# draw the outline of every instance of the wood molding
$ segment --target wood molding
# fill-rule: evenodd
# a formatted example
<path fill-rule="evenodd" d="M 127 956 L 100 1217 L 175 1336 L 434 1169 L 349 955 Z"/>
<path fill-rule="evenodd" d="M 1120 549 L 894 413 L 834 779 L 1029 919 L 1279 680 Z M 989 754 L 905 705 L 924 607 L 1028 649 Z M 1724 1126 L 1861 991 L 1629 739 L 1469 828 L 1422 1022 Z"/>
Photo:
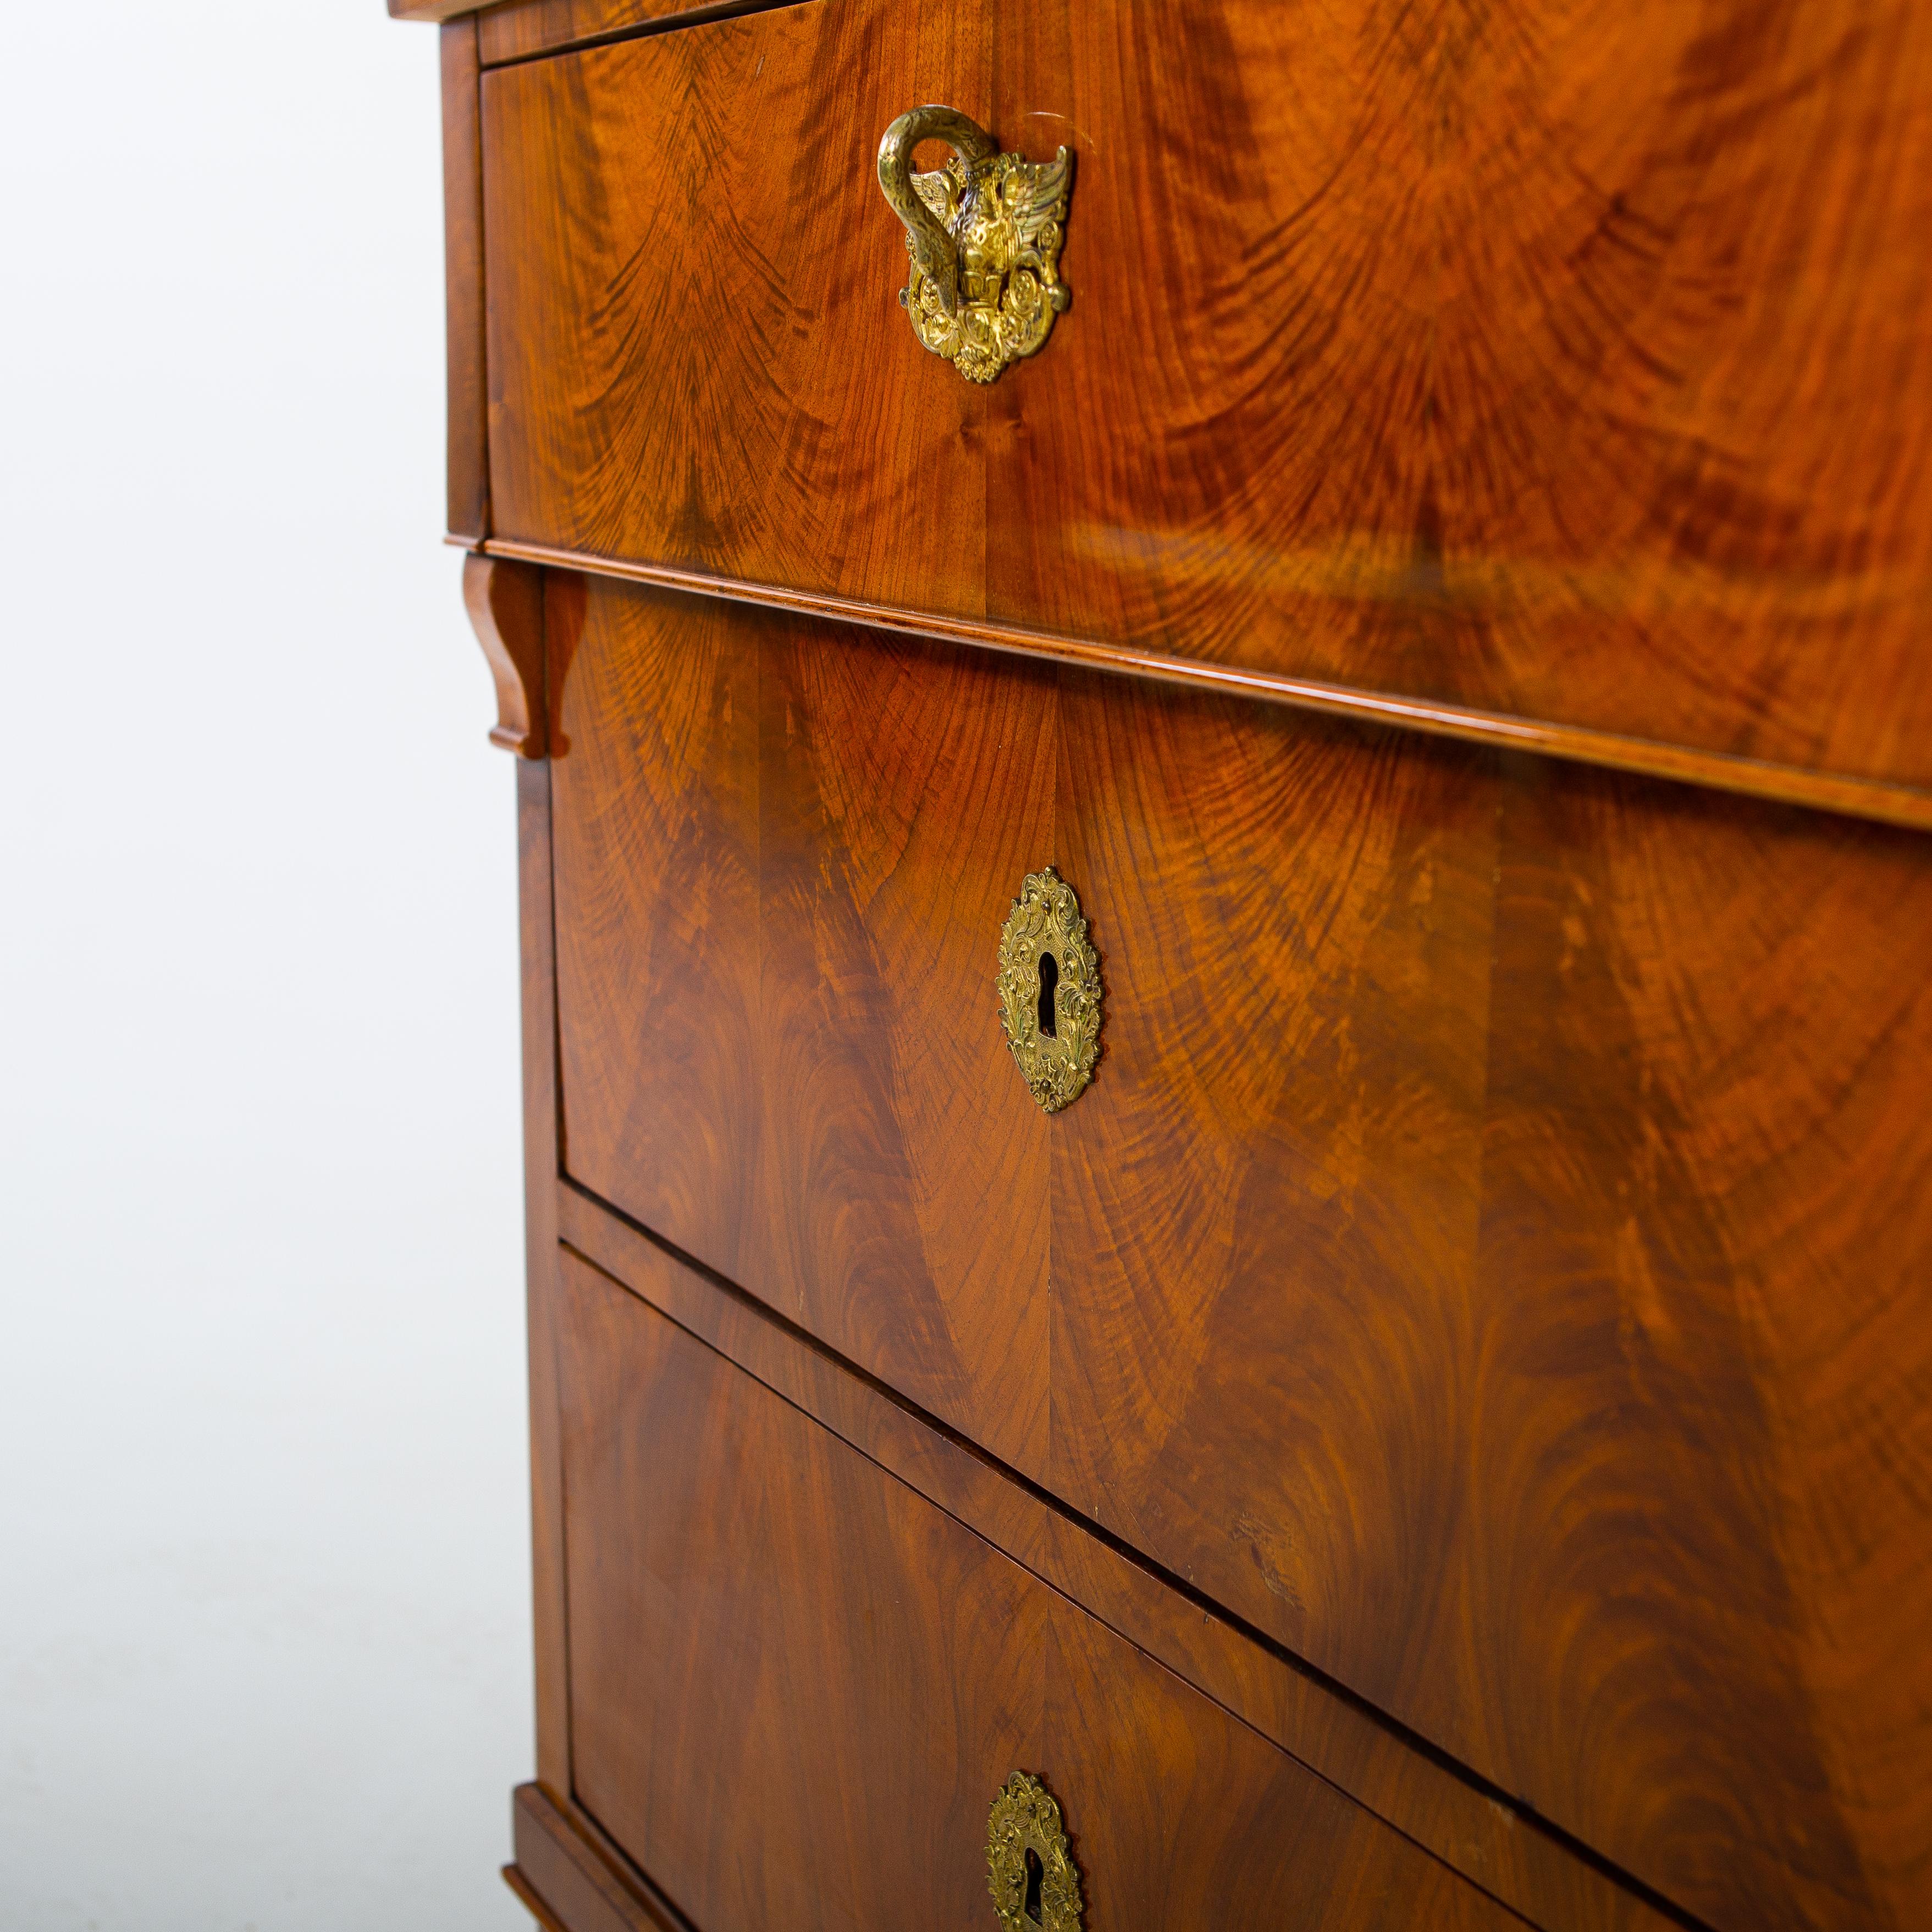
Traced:
<path fill-rule="evenodd" d="M 1568 725 L 1164 654 L 988 621 L 948 616 L 782 586 L 746 582 L 670 566 L 644 564 L 510 539 L 491 538 L 482 547 L 488 556 L 538 563 L 948 642 L 1271 703 L 1324 715 L 1615 770 L 1918 830 L 1932 830 L 1932 791 Z"/>
<path fill-rule="evenodd" d="M 1576 1932 L 1652 1932 L 1694 1922 L 1270 1642 L 1154 1568 L 746 1294 L 691 1264 L 568 1179 L 560 1185 L 556 1226 L 564 1244 L 968 1527 L 1225 1709 L 1502 1902 L 1534 1922 Z"/>
<path fill-rule="evenodd" d="M 447 530 L 451 537 L 472 545 L 488 535 L 489 526 L 484 271 L 478 22 L 466 16 L 445 24 L 440 33 L 445 214 L 447 430 Z"/>
<path fill-rule="evenodd" d="M 536 760 L 548 756 L 544 697 L 543 572 L 530 566 L 473 552 L 466 558 L 464 574 L 464 603 L 495 682 L 499 718 L 490 735 L 492 742 Z"/>
<path fill-rule="evenodd" d="M 505 1870 L 505 1880 L 549 1932 L 689 1932 L 684 1919 L 616 1862 L 541 1784 L 532 1783 L 518 1787 L 513 1796 L 513 1833 L 517 1862 Z"/>
<path fill-rule="evenodd" d="M 545 1932 L 569 1932 L 569 1929 L 549 1909 L 514 1863 L 500 1868 L 506 1884 Z"/>
<path fill-rule="evenodd" d="M 478 19 L 479 49 L 485 69 L 566 51 L 572 51 L 794 4 L 795 0 L 520 0 L 520 4 L 494 6 Z"/>

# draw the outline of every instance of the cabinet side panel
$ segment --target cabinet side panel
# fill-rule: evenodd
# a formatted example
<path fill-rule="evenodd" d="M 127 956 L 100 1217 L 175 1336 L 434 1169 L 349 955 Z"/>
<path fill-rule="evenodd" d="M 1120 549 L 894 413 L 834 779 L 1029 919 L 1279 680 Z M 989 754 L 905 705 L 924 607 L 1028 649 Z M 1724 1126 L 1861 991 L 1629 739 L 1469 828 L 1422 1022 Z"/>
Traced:
<path fill-rule="evenodd" d="M 444 160 L 447 356 L 447 526 L 450 536 L 478 543 L 489 534 L 483 232 L 477 22 L 472 16 L 452 20 L 440 28 Z"/>
<path fill-rule="evenodd" d="M 550 765 L 547 760 L 516 760 L 518 802 L 526 1255 L 530 1395 L 537 1758 L 539 1780 L 560 1797 L 570 1791 L 562 1495 L 554 1330 L 557 1258 L 556 1192 L 558 1161 L 554 955 L 551 867 Z"/>

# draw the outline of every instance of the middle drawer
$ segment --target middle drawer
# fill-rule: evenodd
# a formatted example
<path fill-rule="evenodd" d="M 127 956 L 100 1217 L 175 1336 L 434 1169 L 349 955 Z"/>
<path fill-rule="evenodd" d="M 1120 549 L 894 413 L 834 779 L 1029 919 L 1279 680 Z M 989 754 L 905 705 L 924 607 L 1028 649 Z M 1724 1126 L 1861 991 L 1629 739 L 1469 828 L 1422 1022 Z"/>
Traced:
<path fill-rule="evenodd" d="M 646 590 L 598 584 L 562 697 L 565 750 L 556 767 L 562 1066 L 568 1172 L 593 1191 L 757 1294 L 1026 1474 L 1123 1529 L 1141 1482 L 1130 1442 L 1155 1453 L 1201 1383 L 1221 1384 L 1273 1310 L 1242 1305 L 1244 1281 L 1292 1275 L 1307 1307 L 1373 1295 L 1387 1356 L 1449 1351 L 1443 1323 L 1474 1234 L 1494 801 L 1480 754 L 1366 737 L 1271 712 Z M 1027 877 L 1052 864 L 1082 897 L 1104 990 L 1100 1058 L 1090 1087 L 1062 1112 L 1044 1113 L 1010 1054 L 995 987 L 1004 922 Z M 1284 1594 L 1228 1439 L 1188 1466 L 1203 1523 L 1231 1524 Z M 1244 1418 L 1250 1448 L 1278 1455 L 1287 1411 L 1274 1404 Z M 1372 1400 L 1348 1464 L 1386 1464 Z M 1310 1372 L 1360 1338 L 1301 1330 Z M 1390 1492 L 1371 1514 L 1396 1522 L 1432 1504 Z"/>

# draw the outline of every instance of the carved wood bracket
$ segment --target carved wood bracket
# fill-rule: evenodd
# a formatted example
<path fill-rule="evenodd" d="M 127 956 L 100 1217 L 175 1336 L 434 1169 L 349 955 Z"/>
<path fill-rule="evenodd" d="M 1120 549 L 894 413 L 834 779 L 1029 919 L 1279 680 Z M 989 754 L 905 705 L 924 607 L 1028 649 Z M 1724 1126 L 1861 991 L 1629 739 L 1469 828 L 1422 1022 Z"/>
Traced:
<path fill-rule="evenodd" d="M 492 742 L 532 760 L 544 758 L 549 750 L 544 699 L 544 572 L 536 566 L 471 553 L 464 560 L 464 590 L 466 607 L 494 680 L 499 717 L 490 735 Z"/>

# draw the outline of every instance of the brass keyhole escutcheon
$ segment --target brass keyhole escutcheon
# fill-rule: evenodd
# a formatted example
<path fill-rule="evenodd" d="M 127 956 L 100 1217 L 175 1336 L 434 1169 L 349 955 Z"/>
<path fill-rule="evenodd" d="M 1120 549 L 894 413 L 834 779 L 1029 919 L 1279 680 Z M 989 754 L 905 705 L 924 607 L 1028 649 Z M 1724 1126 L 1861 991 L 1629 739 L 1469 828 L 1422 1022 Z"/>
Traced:
<path fill-rule="evenodd" d="M 1017 1770 L 1011 1773 L 992 1804 L 988 1822 L 988 1858 L 989 1887 L 1004 1932 L 1078 1932 L 1084 1910 L 1080 1879 L 1066 1838 L 1058 1804 L 1036 1776 Z"/>
<path fill-rule="evenodd" d="M 1038 1105 L 1050 1114 L 1070 1105 L 1089 1084 L 1098 1055 L 1102 997 L 1096 956 L 1074 890 L 1049 866 L 1027 876 L 1002 930 L 997 983 L 1003 1020 L 1013 1058 Z"/>

